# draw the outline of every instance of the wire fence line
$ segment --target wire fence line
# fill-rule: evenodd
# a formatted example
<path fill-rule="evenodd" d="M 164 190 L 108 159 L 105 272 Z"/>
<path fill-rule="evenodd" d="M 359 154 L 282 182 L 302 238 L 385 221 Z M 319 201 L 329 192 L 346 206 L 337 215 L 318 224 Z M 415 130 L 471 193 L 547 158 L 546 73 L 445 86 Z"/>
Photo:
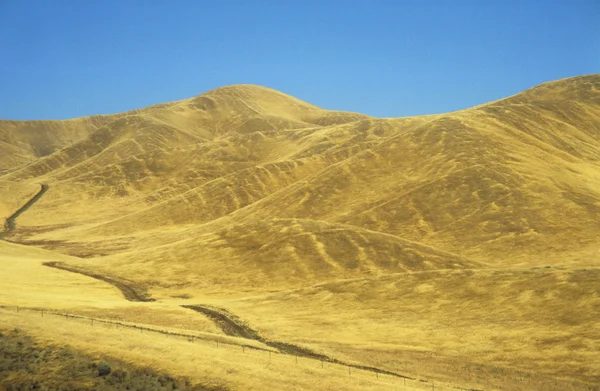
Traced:
<path fill-rule="evenodd" d="M 153 327 L 143 326 L 129 322 L 124 322 L 113 320 L 74 314 L 41 308 L 23 307 L 16 306 L 12 307 L 3 305 L 0 308 L 11 310 L 11 308 L 17 312 L 23 311 L 36 312 L 40 313 L 41 317 L 48 316 L 64 317 L 66 319 L 75 319 L 89 322 L 90 326 L 101 324 L 112 325 L 116 329 L 120 328 L 138 330 L 142 333 L 145 332 L 159 333 L 169 337 L 181 338 L 186 339 L 190 342 L 199 341 L 212 342 L 216 342 L 219 346 L 224 345 L 238 346 L 244 350 L 249 349 L 259 350 L 268 352 L 279 353 L 275 350 L 260 347 L 247 344 L 233 342 L 215 338 L 209 338 L 204 336 L 171 331 Z"/>
<path fill-rule="evenodd" d="M 428 380 L 408 377 L 391 375 L 387 373 L 375 372 L 358 368 L 348 365 L 302 356 L 295 355 L 290 353 L 283 353 L 274 349 L 269 349 L 257 346 L 215 338 L 211 338 L 204 336 L 172 331 L 125 322 L 102 318 L 98 318 L 42 308 L 15 306 L 0 305 L 0 309 L 13 310 L 18 313 L 23 312 L 30 312 L 39 313 L 41 318 L 48 316 L 63 317 L 67 320 L 76 320 L 83 321 L 91 327 L 95 325 L 105 325 L 115 330 L 126 329 L 149 333 L 163 334 L 167 338 L 178 338 L 189 341 L 190 343 L 199 342 L 215 344 L 217 348 L 226 346 L 235 347 L 245 353 L 247 349 L 259 352 L 263 352 L 268 355 L 270 361 L 273 354 L 283 356 L 290 356 L 294 357 L 295 364 L 298 365 L 299 358 L 321 363 L 315 367 L 325 368 L 326 363 L 330 369 L 334 366 L 343 367 L 347 367 L 348 377 L 356 376 L 356 372 L 371 373 L 373 376 L 368 379 L 372 381 L 387 380 L 393 380 L 398 383 L 398 386 L 404 386 L 417 387 L 423 390 L 442 391 L 455 390 L 466 391 L 484 391 L 479 389 L 457 387 L 443 384 L 437 384 Z M 360 380 L 367 380 L 363 376 Z"/>

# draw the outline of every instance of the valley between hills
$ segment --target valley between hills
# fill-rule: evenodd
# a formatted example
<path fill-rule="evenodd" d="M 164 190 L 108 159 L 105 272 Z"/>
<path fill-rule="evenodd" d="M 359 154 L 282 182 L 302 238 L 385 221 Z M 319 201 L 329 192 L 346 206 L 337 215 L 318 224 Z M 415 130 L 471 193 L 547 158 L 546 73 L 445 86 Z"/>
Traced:
<path fill-rule="evenodd" d="M 378 118 L 356 113 L 326 110 L 271 89 L 251 84 L 222 87 L 192 98 L 122 113 L 52 121 L 0 121 L 0 223 L 5 221 L 0 243 L 0 328 L 9 347 L 16 340 L 39 356 L 51 346 L 64 346 L 75 351 L 38 369 L 47 389 L 116 389 L 117 379 L 63 381 L 75 357 L 85 362 L 110 361 L 117 367 L 129 366 L 135 379 L 144 378 L 146 386 L 204 390 L 600 390 L 600 147 L 600 75 L 586 75 L 544 83 L 508 98 L 450 113 L 400 118 Z M 0 363 L 0 389 L 33 381 L 31 373 Z M 159 374 L 139 374 L 147 367 Z"/>

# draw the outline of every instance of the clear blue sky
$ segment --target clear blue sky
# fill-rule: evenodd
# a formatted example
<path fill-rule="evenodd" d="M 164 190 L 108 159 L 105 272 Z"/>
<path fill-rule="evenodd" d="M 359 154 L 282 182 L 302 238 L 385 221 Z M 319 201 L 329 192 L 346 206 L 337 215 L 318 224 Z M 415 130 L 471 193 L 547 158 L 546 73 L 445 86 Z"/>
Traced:
<path fill-rule="evenodd" d="M 572 76 L 600 72 L 600 0 L 504 0 L 404 1 L 302 0 L 193 1 L 119 0 L 0 0 L 0 119 L 59 119 L 95 114 L 119 112 L 162 102 L 187 98 L 223 85 L 246 83 L 268 86 L 325 108 L 354 111 L 382 117 L 402 116 L 452 111 L 507 96 L 545 81 Z"/>

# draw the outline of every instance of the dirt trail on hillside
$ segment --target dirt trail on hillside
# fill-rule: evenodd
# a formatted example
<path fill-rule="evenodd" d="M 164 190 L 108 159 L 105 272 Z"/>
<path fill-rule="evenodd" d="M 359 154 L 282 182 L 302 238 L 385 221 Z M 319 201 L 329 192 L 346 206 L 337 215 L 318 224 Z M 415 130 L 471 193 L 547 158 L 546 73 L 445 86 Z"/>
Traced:
<path fill-rule="evenodd" d="M 7 218 L 4 224 L 4 231 L 0 233 L 0 240 L 7 234 L 15 230 L 16 226 L 16 220 L 20 215 L 26 211 L 36 203 L 45 193 L 50 187 L 46 184 L 41 184 L 41 190 L 37 193 L 28 201 L 15 212 Z"/>
<path fill-rule="evenodd" d="M 323 354 L 317 353 L 309 349 L 289 343 L 267 340 L 238 317 L 225 309 L 212 306 L 202 305 L 182 305 L 182 307 L 190 309 L 205 315 L 213 321 L 226 335 L 256 340 L 276 349 L 281 353 L 303 357 L 344 365 L 353 368 L 409 379 L 415 379 L 410 377 L 378 368 L 347 363 Z"/>
<path fill-rule="evenodd" d="M 155 301 L 145 290 L 130 283 L 120 280 L 95 272 L 72 266 L 59 262 L 47 262 L 42 265 L 83 275 L 109 283 L 119 289 L 127 300 L 135 302 L 148 302 Z"/>
<path fill-rule="evenodd" d="M 267 340 L 240 318 L 225 309 L 206 305 L 182 305 L 180 306 L 198 312 L 206 316 L 214 322 L 226 335 L 244 338 L 257 341 L 275 349 L 281 353 L 295 356 L 302 357 L 343 365 L 352 368 L 414 380 L 415 378 L 378 368 L 349 363 L 313 351 L 307 348 L 284 342 Z M 134 286 L 132 283 L 119 280 L 99 273 L 58 262 L 47 262 L 42 265 L 66 271 L 80 274 L 106 282 L 114 286 L 119 289 L 127 300 L 137 302 L 146 302 L 155 301 L 142 288 Z"/>

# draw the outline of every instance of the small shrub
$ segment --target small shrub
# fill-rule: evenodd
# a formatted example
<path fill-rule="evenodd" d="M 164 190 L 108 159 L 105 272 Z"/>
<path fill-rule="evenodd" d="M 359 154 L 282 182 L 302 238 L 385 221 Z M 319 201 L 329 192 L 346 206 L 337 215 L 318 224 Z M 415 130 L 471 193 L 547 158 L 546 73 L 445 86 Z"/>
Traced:
<path fill-rule="evenodd" d="M 98 372 L 98 376 L 106 376 L 110 374 L 111 372 L 111 366 L 106 363 L 100 363 L 97 367 Z"/>

